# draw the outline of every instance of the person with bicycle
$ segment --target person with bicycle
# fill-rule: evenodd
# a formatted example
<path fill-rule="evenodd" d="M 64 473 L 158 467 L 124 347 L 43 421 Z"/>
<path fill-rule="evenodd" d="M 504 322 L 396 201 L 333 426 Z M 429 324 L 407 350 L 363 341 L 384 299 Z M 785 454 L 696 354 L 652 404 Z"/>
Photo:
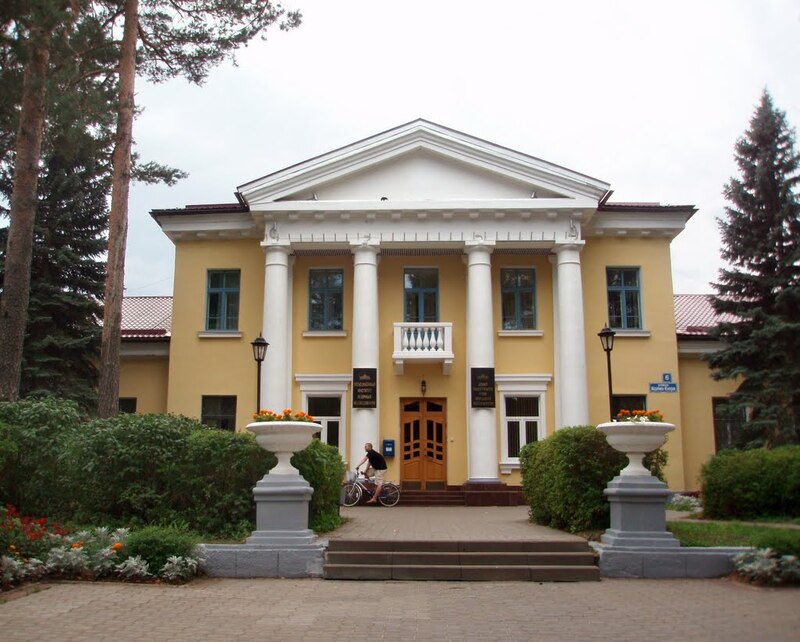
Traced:
<path fill-rule="evenodd" d="M 355 468 L 356 474 L 361 465 L 368 461 L 370 462 L 365 472 L 369 468 L 373 468 L 375 475 L 375 481 L 376 486 L 373 498 L 366 502 L 368 504 L 377 504 L 380 496 L 382 486 L 384 482 L 387 465 L 385 459 L 380 453 L 373 449 L 373 444 L 368 442 L 364 445 L 365 453 L 364 457 Z"/>

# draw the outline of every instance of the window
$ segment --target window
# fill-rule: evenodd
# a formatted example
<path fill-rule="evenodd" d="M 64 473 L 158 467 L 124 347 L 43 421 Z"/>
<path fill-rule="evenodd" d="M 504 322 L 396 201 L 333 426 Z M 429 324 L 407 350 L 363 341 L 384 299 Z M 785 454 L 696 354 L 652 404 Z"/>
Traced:
<path fill-rule="evenodd" d="M 735 448 L 739 442 L 744 425 L 747 420 L 746 413 L 743 408 L 734 408 L 728 405 L 728 398 L 723 397 L 721 398 L 712 398 L 712 402 L 714 426 L 715 443 L 716 453 L 724 449 Z"/>
<path fill-rule="evenodd" d="M 641 329 L 640 285 L 639 268 L 607 268 L 608 321 L 611 328 L 624 329 Z"/>
<path fill-rule="evenodd" d="M 500 269 L 501 293 L 502 323 L 503 330 L 526 330 L 535 329 L 536 325 L 535 302 L 535 271 L 531 269 Z"/>
<path fill-rule="evenodd" d="M 505 425 L 507 449 L 506 456 L 511 459 L 518 459 L 522 446 L 538 440 L 540 417 L 539 407 L 540 403 L 539 396 L 504 396 Z"/>
<path fill-rule="evenodd" d="M 132 414 L 136 413 L 137 405 L 137 398 L 119 398 L 119 412 Z"/>
<path fill-rule="evenodd" d="M 240 270 L 208 270 L 207 284 L 206 330 L 229 331 L 234 331 L 238 329 L 240 286 Z"/>
<path fill-rule="evenodd" d="M 308 329 L 320 331 L 333 330 L 341 330 L 343 326 L 343 271 L 338 269 L 311 269 L 309 273 L 309 304 Z"/>
<path fill-rule="evenodd" d="M 339 448 L 340 444 L 341 408 L 341 397 L 332 397 L 310 396 L 307 399 L 308 414 L 314 417 L 315 421 L 323 426 L 323 429 L 318 436 L 324 443 Z"/>
<path fill-rule="evenodd" d="M 499 395 L 500 423 L 500 472 L 504 475 L 510 474 L 513 470 L 520 468 L 519 456 L 521 450 L 526 444 L 544 439 L 546 435 L 546 390 L 552 379 L 551 374 L 495 374 L 495 381 Z"/>
<path fill-rule="evenodd" d="M 614 395 L 612 399 L 612 406 L 613 418 L 623 409 L 631 411 L 636 410 L 647 410 L 646 395 Z"/>
<path fill-rule="evenodd" d="M 435 322 L 439 321 L 438 304 L 438 270 L 434 268 L 405 268 L 404 273 L 404 322 Z"/>
<path fill-rule="evenodd" d="M 237 400 L 236 396 L 203 396 L 202 401 L 201 422 L 206 425 L 221 429 L 234 431 L 236 423 L 236 412 Z"/>

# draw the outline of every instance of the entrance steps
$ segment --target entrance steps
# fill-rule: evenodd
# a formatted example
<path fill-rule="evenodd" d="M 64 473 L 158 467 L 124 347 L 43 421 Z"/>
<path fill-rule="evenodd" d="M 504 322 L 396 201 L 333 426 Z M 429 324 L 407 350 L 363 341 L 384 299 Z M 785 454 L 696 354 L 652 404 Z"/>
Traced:
<path fill-rule="evenodd" d="M 419 580 L 460 581 L 597 581 L 601 577 L 593 552 L 586 541 L 539 541 L 517 540 L 482 541 L 364 540 L 330 539 L 323 570 L 324 579 L 351 580 Z"/>
<path fill-rule="evenodd" d="M 466 500 L 463 492 L 460 488 L 456 490 L 401 490 L 401 497 L 399 505 L 408 506 L 466 506 Z"/>

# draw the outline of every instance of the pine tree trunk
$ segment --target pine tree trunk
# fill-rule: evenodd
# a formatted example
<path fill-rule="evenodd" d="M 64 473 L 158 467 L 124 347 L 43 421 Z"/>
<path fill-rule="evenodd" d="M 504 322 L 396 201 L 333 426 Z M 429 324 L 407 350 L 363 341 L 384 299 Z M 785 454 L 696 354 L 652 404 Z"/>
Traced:
<path fill-rule="evenodd" d="M 134 117 L 134 91 L 136 68 L 136 50 L 138 35 L 138 0 L 125 0 L 125 18 L 119 68 L 120 95 L 115 146 L 112 159 L 113 166 L 111 207 L 109 221 L 107 271 L 104 300 L 104 315 L 101 344 L 101 357 L 98 396 L 98 416 L 103 417 L 112 416 L 118 412 L 119 378 L 119 360 L 121 329 L 121 315 L 124 284 L 124 266 L 126 249 L 133 121 Z"/>
<path fill-rule="evenodd" d="M 46 85 L 50 53 L 50 32 L 42 32 L 38 37 L 25 68 L 24 75 L 20 119 L 16 142 L 16 158 L 10 208 L 10 226 L 6 248 L 3 292 L 0 298 L 0 394 L 0 400 L 16 400 L 19 396 L 21 366 L 30 292 L 30 281 L 34 223 L 37 204 L 39 169 L 45 114 Z"/>

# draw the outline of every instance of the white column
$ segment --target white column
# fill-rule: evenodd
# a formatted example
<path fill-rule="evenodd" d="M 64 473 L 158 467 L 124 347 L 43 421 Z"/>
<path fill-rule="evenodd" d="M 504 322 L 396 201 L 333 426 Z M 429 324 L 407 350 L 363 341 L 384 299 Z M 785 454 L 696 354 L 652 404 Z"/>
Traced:
<path fill-rule="evenodd" d="M 557 275 L 556 280 L 557 287 L 556 300 L 557 307 L 558 359 L 557 370 L 560 380 L 561 426 L 585 425 L 589 422 L 583 303 L 580 255 L 583 245 L 582 241 L 554 245 Z"/>
<path fill-rule="evenodd" d="M 497 420 L 495 408 L 472 408 L 470 391 L 471 381 L 471 369 L 475 367 L 494 368 L 494 333 L 492 299 L 491 256 L 493 243 L 482 241 L 466 242 L 467 266 L 467 393 L 468 415 L 468 481 L 477 483 L 498 482 Z"/>
<path fill-rule="evenodd" d="M 289 383 L 291 379 L 291 355 L 290 300 L 290 245 L 286 242 L 269 240 L 261 243 L 266 253 L 263 322 L 263 336 L 270 344 L 262 369 L 261 393 L 262 407 L 278 412 L 291 406 L 291 389 Z"/>
<path fill-rule="evenodd" d="M 553 345 L 554 355 L 554 385 L 555 429 L 562 427 L 561 416 L 562 403 L 561 396 L 560 355 L 560 343 L 558 304 L 558 284 L 557 255 L 550 255 L 548 259 L 552 267 L 553 318 L 554 338 Z"/>
<path fill-rule="evenodd" d="M 379 247 L 378 241 L 353 243 L 354 265 L 352 325 L 352 368 L 378 368 L 379 360 L 379 335 L 378 282 L 377 271 Z M 351 414 L 350 460 L 348 466 L 353 467 L 364 457 L 364 443 L 371 442 L 376 450 L 380 450 L 379 438 L 380 432 L 379 397 L 375 409 L 353 408 Z"/>

